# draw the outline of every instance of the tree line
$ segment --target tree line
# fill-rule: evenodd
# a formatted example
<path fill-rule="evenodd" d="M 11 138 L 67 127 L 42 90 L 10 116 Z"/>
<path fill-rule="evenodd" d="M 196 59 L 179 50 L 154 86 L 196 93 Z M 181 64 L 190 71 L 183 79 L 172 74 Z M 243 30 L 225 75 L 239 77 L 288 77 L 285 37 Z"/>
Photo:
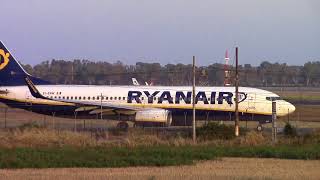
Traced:
<path fill-rule="evenodd" d="M 131 78 L 136 78 L 142 85 L 145 82 L 152 83 L 155 85 L 165 85 L 169 86 L 188 85 L 192 84 L 192 64 L 170 64 L 162 65 L 159 63 L 150 63 L 138 62 L 134 65 L 127 65 L 119 61 L 112 63 L 102 61 L 76 60 L 70 61 L 54 59 L 50 61 L 45 61 L 33 66 L 27 64 L 22 66 L 31 74 L 50 81 L 56 84 L 67 84 L 110 85 L 132 85 Z M 239 70 L 240 86 L 260 87 L 265 86 L 297 86 L 320 87 L 320 61 L 307 62 L 303 66 L 289 65 L 285 63 L 272 63 L 265 61 L 258 66 L 252 66 L 249 64 L 240 65 Z M 232 66 L 225 67 L 225 64 L 216 63 L 206 66 L 198 66 L 196 69 L 196 79 L 197 85 L 208 86 L 223 86 L 225 78 L 225 70 L 230 71 L 230 82 L 233 82 L 235 72 Z"/>

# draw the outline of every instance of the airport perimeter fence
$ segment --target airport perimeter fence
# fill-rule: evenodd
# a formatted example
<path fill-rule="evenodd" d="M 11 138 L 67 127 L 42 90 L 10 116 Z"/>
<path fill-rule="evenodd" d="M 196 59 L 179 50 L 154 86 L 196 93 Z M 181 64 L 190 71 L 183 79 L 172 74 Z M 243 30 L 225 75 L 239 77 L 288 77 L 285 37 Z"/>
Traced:
<path fill-rule="evenodd" d="M 87 134 L 85 135 L 91 134 L 91 138 L 94 140 L 105 139 L 110 139 L 106 137 L 113 137 L 112 139 L 123 138 L 131 135 L 126 130 L 117 128 L 118 121 L 104 118 L 100 120 L 100 116 L 97 116 L 97 118 L 85 119 L 81 118 L 81 119 L 76 116 L 73 118 L 64 118 L 59 116 L 51 115 L 44 115 L 21 109 L 8 107 L 0 105 L 0 130 L 15 130 L 19 129 L 22 130 L 28 128 L 39 128 L 43 129 L 54 130 L 58 132 L 65 131 L 69 131 L 73 132 Z M 128 122 L 129 126 L 129 132 L 132 128 L 136 134 L 140 134 L 160 136 L 173 136 L 177 134 L 184 134 L 188 135 L 191 134 L 191 130 L 190 126 L 184 127 L 175 128 L 155 127 L 135 127 L 132 122 Z"/>
<path fill-rule="evenodd" d="M 0 105 L 0 129 L 8 129 L 24 127 L 31 126 L 44 127 L 50 129 L 62 130 L 79 131 L 105 131 L 115 129 L 119 121 L 112 120 L 104 118 L 101 120 L 99 115 L 97 118 L 89 119 L 79 119 L 77 116 L 69 118 L 64 118 L 57 116 L 53 115 L 43 115 L 20 109 L 7 107 L 4 105 Z M 296 104 L 296 111 L 292 114 L 278 119 L 280 123 L 279 126 L 281 126 L 286 123 L 289 122 L 296 127 L 320 128 L 320 104 Z M 257 122 L 247 121 L 245 122 L 241 122 L 241 126 L 248 128 L 254 128 L 257 126 Z M 208 118 L 210 119 L 197 120 L 197 125 L 200 125 L 209 121 L 213 118 Z M 155 132 L 161 131 L 161 128 L 154 128 Z M 133 123 L 129 121 L 129 127 L 134 127 Z M 233 121 L 226 121 L 225 123 L 229 124 L 233 124 Z M 185 127 L 181 127 L 181 129 L 187 130 L 189 126 Z M 218 119 L 214 119 L 218 122 L 222 122 Z"/>

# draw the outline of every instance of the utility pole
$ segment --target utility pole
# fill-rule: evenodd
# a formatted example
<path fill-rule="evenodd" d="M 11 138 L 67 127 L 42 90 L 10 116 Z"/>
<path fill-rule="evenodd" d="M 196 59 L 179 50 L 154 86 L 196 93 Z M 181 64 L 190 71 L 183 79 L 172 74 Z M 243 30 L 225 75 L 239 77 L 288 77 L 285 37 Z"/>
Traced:
<path fill-rule="evenodd" d="M 100 109 L 100 119 L 103 120 L 103 113 L 102 115 L 103 111 L 102 100 L 103 96 L 101 92 L 100 101 L 101 104 Z"/>
<path fill-rule="evenodd" d="M 103 103 L 102 105 L 103 101 L 103 97 L 104 97 L 102 93 L 101 92 L 100 103 L 101 101 L 100 110 L 100 119 L 103 120 Z M 105 123 L 106 125 L 105 130 L 107 138 L 108 138 L 108 122 L 107 119 Z"/>
<path fill-rule="evenodd" d="M 239 100 L 239 94 L 238 90 L 239 86 L 239 82 L 238 67 L 238 47 L 236 47 L 236 67 L 235 84 L 235 136 L 239 136 L 239 112 L 238 108 Z"/>
<path fill-rule="evenodd" d="M 4 119 L 4 127 L 6 130 L 7 126 L 7 110 L 8 110 L 6 106 L 4 110 L 5 111 L 4 114 L 5 112 Z"/>
<path fill-rule="evenodd" d="M 74 111 L 74 132 L 78 131 L 77 130 L 77 111 Z"/>
<path fill-rule="evenodd" d="M 276 102 L 274 99 L 272 102 L 272 139 L 273 143 L 276 143 L 277 141 L 277 126 L 276 121 L 277 117 L 276 113 L 277 115 L 276 110 Z"/>
<path fill-rule="evenodd" d="M 230 73 L 229 66 L 229 62 L 230 58 L 229 60 L 228 50 L 226 50 L 225 55 L 225 59 L 224 70 L 225 74 L 224 81 L 224 86 L 229 86 L 231 85 L 230 80 Z"/>
<path fill-rule="evenodd" d="M 72 73 L 71 76 L 71 84 L 74 84 L 74 62 L 72 62 L 71 73 Z"/>
<path fill-rule="evenodd" d="M 192 96 L 192 100 L 193 116 L 192 124 L 193 132 L 193 142 L 196 143 L 196 129 L 195 114 L 196 113 L 195 108 L 195 56 L 193 56 L 193 81 Z"/>

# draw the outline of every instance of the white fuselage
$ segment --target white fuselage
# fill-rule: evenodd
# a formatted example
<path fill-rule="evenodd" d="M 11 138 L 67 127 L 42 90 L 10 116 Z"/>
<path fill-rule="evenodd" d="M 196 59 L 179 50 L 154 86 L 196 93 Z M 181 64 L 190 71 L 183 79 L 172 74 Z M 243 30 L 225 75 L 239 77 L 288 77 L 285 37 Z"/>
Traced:
<path fill-rule="evenodd" d="M 0 98 L 21 102 L 25 102 L 35 104 L 66 105 L 72 105 L 83 102 L 94 102 L 109 103 L 135 107 L 146 108 L 176 109 L 187 110 L 192 109 L 192 103 L 191 94 L 192 88 L 187 86 L 109 86 L 65 85 L 38 85 L 37 87 L 42 95 L 54 100 L 48 100 L 36 98 L 31 95 L 27 86 L 13 86 L 3 87 L 0 89 L 6 89 L 9 93 L 0 95 Z M 196 87 L 196 110 L 203 110 L 214 111 L 235 112 L 235 92 L 235 87 Z M 277 95 L 268 91 L 255 88 L 239 87 L 239 93 L 239 113 L 246 113 L 264 115 L 272 115 L 272 110 L 271 108 L 272 102 L 269 97 L 280 97 Z M 283 100 L 277 100 L 277 116 L 283 116 L 293 112 L 296 108 L 291 104 Z"/>

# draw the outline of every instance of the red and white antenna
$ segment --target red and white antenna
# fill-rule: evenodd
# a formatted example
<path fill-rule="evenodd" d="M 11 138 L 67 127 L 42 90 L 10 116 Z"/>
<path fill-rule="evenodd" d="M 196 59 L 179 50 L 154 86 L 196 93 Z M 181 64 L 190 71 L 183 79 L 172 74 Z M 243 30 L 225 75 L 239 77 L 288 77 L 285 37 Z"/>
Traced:
<path fill-rule="evenodd" d="M 230 68 L 229 64 L 229 61 L 228 50 L 226 50 L 225 55 L 225 62 L 224 69 L 225 75 L 224 82 L 224 86 L 229 86 L 231 85 L 230 80 L 230 73 L 229 66 Z"/>

